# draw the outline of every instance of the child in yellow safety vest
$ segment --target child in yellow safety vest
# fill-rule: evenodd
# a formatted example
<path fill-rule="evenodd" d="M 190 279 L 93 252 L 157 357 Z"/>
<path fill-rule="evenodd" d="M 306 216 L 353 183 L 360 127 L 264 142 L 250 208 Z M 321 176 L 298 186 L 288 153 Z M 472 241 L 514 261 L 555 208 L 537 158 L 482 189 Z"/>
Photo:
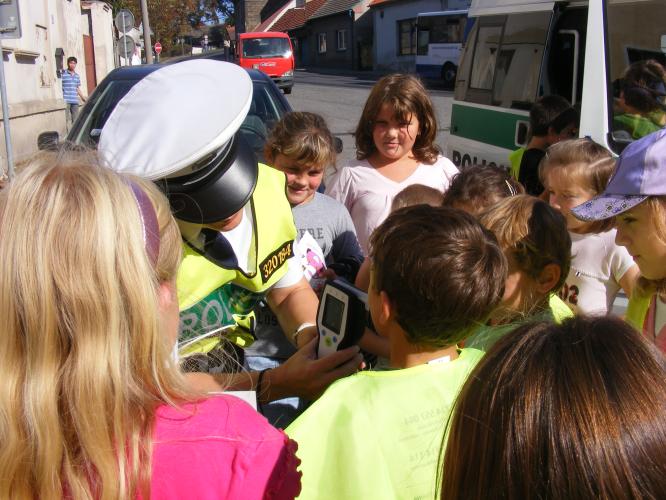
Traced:
<path fill-rule="evenodd" d="M 376 330 L 390 341 L 390 360 L 393 370 L 380 372 L 365 371 L 337 382 L 286 430 L 298 443 L 301 462 L 303 499 L 378 498 L 434 498 L 435 481 L 443 428 L 459 389 L 483 354 L 475 349 L 457 349 L 456 344 L 486 320 L 502 296 L 507 264 L 495 237 L 468 214 L 455 209 L 418 205 L 396 210 L 376 229 L 371 238 L 372 266 L 368 298 L 370 313 Z"/>

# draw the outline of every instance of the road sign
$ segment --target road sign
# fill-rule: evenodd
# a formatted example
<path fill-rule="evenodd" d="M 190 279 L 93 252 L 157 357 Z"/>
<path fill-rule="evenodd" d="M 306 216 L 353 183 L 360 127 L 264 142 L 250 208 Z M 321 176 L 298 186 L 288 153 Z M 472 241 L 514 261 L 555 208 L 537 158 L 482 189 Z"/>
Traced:
<path fill-rule="evenodd" d="M 115 18 L 115 25 L 119 32 L 127 34 L 134 26 L 135 19 L 133 14 L 128 9 L 123 9 L 118 12 Z"/>
<path fill-rule="evenodd" d="M 156 42 L 154 46 L 155 53 L 158 55 L 162 52 L 162 46 L 160 42 Z"/>
<path fill-rule="evenodd" d="M 118 53 L 121 57 L 123 57 L 127 60 L 131 57 L 134 51 L 136 44 L 133 38 L 128 35 L 124 35 L 119 39 L 117 47 Z"/>
<path fill-rule="evenodd" d="M 21 38 L 21 29 L 19 11 L 18 0 L 4 0 L 0 2 L 0 39 L 17 39 Z"/>

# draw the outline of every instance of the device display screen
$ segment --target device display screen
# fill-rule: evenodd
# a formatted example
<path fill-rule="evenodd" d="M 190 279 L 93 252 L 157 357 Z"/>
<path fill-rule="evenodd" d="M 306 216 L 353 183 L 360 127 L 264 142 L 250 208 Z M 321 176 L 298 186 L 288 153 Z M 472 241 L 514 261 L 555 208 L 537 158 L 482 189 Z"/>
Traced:
<path fill-rule="evenodd" d="M 341 332 L 341 324 L 345 305 L 342 301 L 330 295 L 326 295 L 326 299 L 322 321 L 323 326 L 337 333 Z"/>

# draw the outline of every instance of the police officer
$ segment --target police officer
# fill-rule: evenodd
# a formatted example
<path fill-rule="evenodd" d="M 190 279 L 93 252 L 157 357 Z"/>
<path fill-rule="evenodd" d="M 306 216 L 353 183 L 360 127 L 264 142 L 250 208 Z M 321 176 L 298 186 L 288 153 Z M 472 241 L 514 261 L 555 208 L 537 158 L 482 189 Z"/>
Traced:
<path fill-rule="evenodd" d="M 295 229 L 290 207 L 285 194 L 285 178 L 282 173 L 257 162 L 253 152 L 239 131 L 251 105 L 253 88 L 247 72 L 234 64 L 202 59 L 189 61 L 160 68 L 142 79 L 120 100 L 103 127 L 99 143 L 100 152 L 111 167 L 118 171 L 154 180 L 167 195 L 183 236 L 183 259 L 177 281 L 181 319 L 180 354 L 219 352 L 219 330 L 236 345 L 242 347 L 251 343 L 254 319 L 251 311 L 259 301 L 265 299 L 276 314 L 285 333 L 299 350 L 282 366 L 261 373 L 237 374 L 228 373 L 228 367 L 216 367 L 226 373 L 216 376 L 194 374 L 189 377 L 201 389 L 219 390 L 221 386 L 239 390 L 255 389 L 261 384 L 260 402 L 291 395 L 312 399 L 334 380 L 355 371 L 362 360 L 357 348 L 351 348 L 320 360 L 315 360 L 317 297 L 303 276 L 299 256 L 294 254 Z M 206 371 L 216 371 L 214 356 L 208 355 Z"/>

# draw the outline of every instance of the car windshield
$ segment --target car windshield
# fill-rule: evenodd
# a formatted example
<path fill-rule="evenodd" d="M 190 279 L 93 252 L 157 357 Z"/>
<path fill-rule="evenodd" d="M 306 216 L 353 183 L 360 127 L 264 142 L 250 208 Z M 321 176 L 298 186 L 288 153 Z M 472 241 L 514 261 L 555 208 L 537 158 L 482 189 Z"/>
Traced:
<path fill-rule="evenodd" d="M 98 89 L 83 109 L 68 136 L 68 140 L 76 144 L 81 144 L 92 147 L 96 147 L 102 128 L 119 101 L 139 80 L 114 80 Z M 252 148 L 259 160 L 264 161 L 263 151 L 264 145 L 272 128 L 288 110 L 277 95 L 279 91 L 267 82 L 253 81 L 253 93 L 249 111 L 239 131 Z"/>
<path fill-rule="evenodd" d="M 68 140 L 76 144 L 82 144 L 88 146 L 95 147 L 98 141 L 101 130 L 118 102 L 139 80 L 112 80 L 102 88 L 97 90 L 83 109 L 79 118 L 75 123 L 71 131 L 68 136 Z"/>
<path fill-rule="evenodd" d="M 290 47 L 288 39 L 284 38 L 249 38 L 242 41 L 242 52 L 244 58 L 258 58 L 281 57 L 289 57 L 290 53 Z"/>
<path fill-rule="evenodd" d="M 666 17 L 666 3 L 662 0 L 608 0 L 607 5 L 608 80 L 611 86 L 612 109 L 610 128 L 613 148 L 617 154 L 630 142 L 666 126 L 666 26 L 663 21 Z"/>

